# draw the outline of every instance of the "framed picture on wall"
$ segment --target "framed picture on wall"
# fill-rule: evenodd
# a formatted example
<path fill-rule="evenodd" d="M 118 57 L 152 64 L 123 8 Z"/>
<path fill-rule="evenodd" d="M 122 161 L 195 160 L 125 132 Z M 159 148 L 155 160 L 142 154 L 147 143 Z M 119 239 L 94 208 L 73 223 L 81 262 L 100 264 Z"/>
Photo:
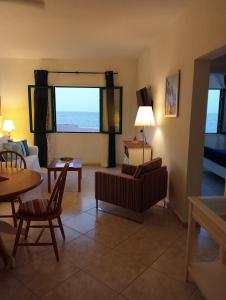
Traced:
<path fill-rule="evenodd" d="M 178 71 L 178 72 L 167 77 L 166 80 L 165 100 L 165 117 L 177 117 L 178 115 L 178 105 L 179 97 L 180 77 L 180 71 Z"/>

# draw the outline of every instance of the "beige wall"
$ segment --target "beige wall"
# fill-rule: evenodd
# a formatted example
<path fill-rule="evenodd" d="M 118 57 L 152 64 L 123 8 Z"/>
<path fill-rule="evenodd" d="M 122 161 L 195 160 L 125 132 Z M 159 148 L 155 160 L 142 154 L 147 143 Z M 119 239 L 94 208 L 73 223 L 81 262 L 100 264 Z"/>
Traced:
<path fill-rule="evenodd" d="M 152 85 L 154 104 L 154 112 L 157 124 L 155 128 L 147 129 L 148 140 L 152 144 L 154 155 L 163 157 L 164 163 L 167 164 L 169 172 L 169 197 L 170 205 L 182 220 L 185 221 L 187 214 L 187 195 L 199 193 L 199 189 L 195 185 L 193 176 L 195 171 L 194 163 L 198 160 L 200 162 L 197 166 L 197 174 L 200 173 L 202 148 L 205 120 L 204 116 L 205 102 L 207 100 L 202 98 L 202 104 L 197 98 L 198 93 L 193 93 L 194 60 L 203 55 L 226 44 L 226 36 L 225 32 L 226 24 L 226 2 L 222 0 L 213 1 L 211 0 L 197 0 L 191 2 L 189 9 L 168 28 L 168 31 L 161 34 L 152 43 L 150 47 L 143 52 L 139 59 L 138 66 L 138 83 L 139 87 L 146 85 Z M 181 70 L 181 78 L 179 108 L 179 114 L 178 118 L 164 118 L 165 81 L 166 76 L 179 69 Z M 190 134 L 190 120 L 197 107 L 202 111 L 201 121 L 197 120 L 197 115 L 193 118 L 198 129 L 198 133 L 196 137 L 196 144 L 200 144 L 196 152 L 192 151 L 194 142 L 193 136 L 195 126 L 192 126 L 191 137 Z M 192 105 L 193 100 L 193 108 L 191 111 Z"/>
<path fill-rule="evenodd" d="M 13 120 L 16 128 L 12 135 L 13 139 L 19 139 L 26 138 L 33 144 L 33 135 L 29 131 L 29 119 L 28 106 L 27 85 L 34 84 L 33 73 L 34 69 L 60 70 L 99 71 L 113 70 L 119 73 L 115 78 L 115 84 L 123 87 L 123 134 L 116 137 L 116 146 L 117 162 L 121 164 L 123 157 L 123 153 L 122 140 L 131 138 L 135 135 L 134 121 L 136 113 L 136 87 L 137 79 L 136 75 L 137 71 L 137 60 L 113 60 L 63 60 L 47 59 L 43 60 L 5 59 L 0 59 L 0 94 L 2 98 L 2 114 L 5 119 L 9 118 Z M 50 158 L 54 156 L 62 156 L 69 155 L 81 157 L 85 163 L 103 163 L 106 159 L 107 136 L 100 134 L 49 134 Z M 49 85 L 70 85 L 93 86 L 105 86 L 104 75 L 91 75 L 49 74 Z"/>

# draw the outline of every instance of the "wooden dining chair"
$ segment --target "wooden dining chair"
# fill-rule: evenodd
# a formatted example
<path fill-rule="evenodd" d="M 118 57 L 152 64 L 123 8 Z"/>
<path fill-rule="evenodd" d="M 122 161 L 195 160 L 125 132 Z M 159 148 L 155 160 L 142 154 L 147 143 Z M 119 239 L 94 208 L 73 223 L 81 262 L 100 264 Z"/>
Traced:
<path fill-rule="evenodd" d="M 0 154 L 0 168 L 21 168 L 26 169 L 26 162 L 23 156 L 18 153 L 14 151 L 11 151 L 7 150 L 5 151 L 1 151 Z M 0 215 L 0 218 L 13 218 L 14 227 L 17 227 L 17 222 L 15 206 L 15 202 L 19 200 L 19 201 L 21 200 L 17 197 L 13 197 L 2 200 L 0 200 L 2 202 L 10 202 L 11 204 L 11 206 L 12 214 L 2 215 Z"/>
<path fill-rule="evenodd" d="M 19 210 L 16 215 L 19 220 L 19 224 L 15 240 L 13 251 L 13 256 L 15 256 L 17 251 L 18 246 L 39 246 L 52 245 L 54 249 L 56 260 L 59 261 L 59 257 L 56 239 L 55 237 L 54 228 L 60 228 L 61 233 L 64 240 L 65 240 L 65 235 L 62 223 L 60 216 L 62 212 L 62 201 L 67 173 L 69 166 L 68 162 L 62 170 L 58 178 L 52 193 L 50 199 L 35 199 L 20 204 Z M 23 222 L 26 221 L 26 226 L 24 238 L 27 239 L 30 228 L 42 228 L 35 242 L 34 243 L 20 242 L 20 237 L 22 230 Z M 45 243 L 39 242 L 40 239 L 45 229 L 49 227 L 52 240 L 52 242 Z M 48 222 L 48 226 L 46 223 L 37 225 L 31 225 L 31 221 L 40 222 Z M 53 220 L 57 219 L 59 225 L 53 225 Z"/>

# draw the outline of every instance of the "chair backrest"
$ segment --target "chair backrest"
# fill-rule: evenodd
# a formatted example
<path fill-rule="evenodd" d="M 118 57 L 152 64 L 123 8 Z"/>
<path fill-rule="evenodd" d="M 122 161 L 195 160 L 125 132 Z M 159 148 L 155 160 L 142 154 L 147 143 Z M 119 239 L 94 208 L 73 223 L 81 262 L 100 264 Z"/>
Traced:
<path fill-rule="evenodd" d="M 3 168 L 1 167 L 21 168 L 25 169 L 27 168 L 25 159 L 24 158 L 22 155 L 14 151 L 11 151 L 7 150 L 5 151 L 1 151 L 0 154 L 0 167 Z"/>
<path fill-rule="evenodd" d="M 67 173 L 67 172 L 69 168 L 69 163 L 66 163 L 59 176 L 55 185 L 49 201 L 47 208 L 47 213 L 52 213 L 57 212 L 61 209 L 62 199 L 64 191 Z"/>

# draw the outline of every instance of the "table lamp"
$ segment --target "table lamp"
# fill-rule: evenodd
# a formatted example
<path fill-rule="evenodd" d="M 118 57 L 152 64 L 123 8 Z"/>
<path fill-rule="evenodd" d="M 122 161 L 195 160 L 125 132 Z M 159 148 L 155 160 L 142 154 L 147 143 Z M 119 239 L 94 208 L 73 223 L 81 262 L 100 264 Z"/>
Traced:
<path fill-rule="evenodd" d="M 3 125 L 3 130 L 4 132 L 5 130 L 10 137 L 11 132 L 15 129 L 15 127 L 12 121 L 13 120 L 4 120 Z"/>
<path fill-rule="evenodd" d="M 146 144 L 146 140 L 144 132 L 144 128 L 145 127 L 155 126 L 155 122 L 153 113 L 152 106 L 139 106 L 138 111 L 136 117 L 135 124 L 133 124 L 137 127 L 139 126 L 143 127 L 142 129 L 143 137 L 143 164 L 144 162 L 144 145 Z"/>

